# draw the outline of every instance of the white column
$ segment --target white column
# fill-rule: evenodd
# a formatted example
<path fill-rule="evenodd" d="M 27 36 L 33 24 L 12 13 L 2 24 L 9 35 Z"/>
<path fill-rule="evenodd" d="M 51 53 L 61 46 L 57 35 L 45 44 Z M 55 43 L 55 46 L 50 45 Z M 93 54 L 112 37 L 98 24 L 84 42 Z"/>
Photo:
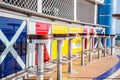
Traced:
<path fill-rule="evenodd" d="M 97 24 L 97 16 L 98 12 L 97 14 L 98 9 L 97 11 L 98 6 L 99 5 L 95 4 L 95 8 L 94 15 L 94 24 Z"/>
<path fill-rule="evenodd" d="M 42 13 L 42 0 L 37 0 L 37 4 L 38 2 L 37 7 L 37 12 Z"/>
<path fill-rule="evenodd" d="M 77 21 L 77 0 L 74 0 L 74 21 Z"/>

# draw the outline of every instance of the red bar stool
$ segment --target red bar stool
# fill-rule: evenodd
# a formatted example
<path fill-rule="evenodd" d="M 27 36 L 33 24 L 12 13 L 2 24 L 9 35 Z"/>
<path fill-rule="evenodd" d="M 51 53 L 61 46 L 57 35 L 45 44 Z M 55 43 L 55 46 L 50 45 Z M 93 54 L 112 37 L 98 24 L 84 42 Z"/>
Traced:
<path fill-rule="evenodd" d="M 37 52 L 38 56 L 37 63 L 38 61 L 37 66 L 38 67 L 30 66 L 25 70 L 30 74 L 36 74 L 37 76 L 36 80 L 44 80 L 44 79 L 43 75 L 46 74 L 54 72 L 53 71 L 53 69 L 49 68 L 44 68 L 44 45 L 46 42 L 46 40 L 51 39 L 53 39 L 53 35 L 49 34 L 45 34 L 47 35 L 27 35 L 28 40 L 29 38 L 29 43 L 32 43 L 36 44 L 38 48 L 37 49 L 38 54 Z"/>
<path fill-rule="evenodd" d="M 94 48 L 92 46 L 92 42 L 93 44 L 92 40 L 95 36 L 95 34 L 93 33 L 88 34 L 90 35 L 90 42 L 89 47 L 90 45 L 89 56 L 89 62 L 92 62 L 92 53 L 94 53 Z"/>

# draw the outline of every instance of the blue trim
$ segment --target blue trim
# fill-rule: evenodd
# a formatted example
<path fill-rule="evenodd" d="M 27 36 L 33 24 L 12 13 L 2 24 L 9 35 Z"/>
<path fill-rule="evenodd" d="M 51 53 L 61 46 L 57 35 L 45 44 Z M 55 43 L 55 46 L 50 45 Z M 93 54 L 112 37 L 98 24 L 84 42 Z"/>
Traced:
<path fill-rule="evenodd" d="M 118 55 L 116 56 L 119 58 L 119 62 L 113 67 L 101 75 L 93 79 L 94 80 L 101 80 L 105 79 L 109 76 L 116 72 L 120 67 L 120 56 Z"/>

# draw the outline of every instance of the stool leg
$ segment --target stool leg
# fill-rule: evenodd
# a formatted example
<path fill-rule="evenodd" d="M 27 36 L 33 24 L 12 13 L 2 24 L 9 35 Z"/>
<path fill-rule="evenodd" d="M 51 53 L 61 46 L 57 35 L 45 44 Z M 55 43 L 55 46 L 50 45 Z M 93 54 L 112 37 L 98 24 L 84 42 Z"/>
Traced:
<path fill-rule="evenodd" d="M 89 62 L 92 62 L 92 52 L 91 54 L 92 48 L 92 37 L 90 37 L 90 41 L 89 45 L 90 49 L 89 54 Z"/>
<path fill-rule="evenodd" d="M 104 37 L 104 57 L 106 57 L 106 37 Z"/>
<path fill-rule="evenodd" d="M 113 37 L 111 37 L 111 55 L 113 55 Z"/>
<path fill-rule="evenodd" d="M 72 55 L 72 46 L 71 42 L 72 44 L 72 39 L 69 39 L 69 47 L 68 52 L 69 54 L 68 55 L 70 63 L 69 61 L 68 66 L 68 72 L 71 73 L 72 73 L 72 57 L 71 59 Z"/>
<path fill-rule="evenodd" d="M 30 67 L 29 66 L 29 53 L 28 55 L 29 51 L 29 43 L 27 43 L 27 49 L 26 60 L 26 68 Z"/>
<path fill-rule="evenodd" d="M 100 50 L 100 37 L 98 37 L 98 59 L 102 58 L 101 57 Z"/>
<path fill-rule="evenodd" d="M 37 71 L 39 72 L 43 72 L 43 68 L 44 70 L 43 66 L 44 67 L 43 63 L 44 65 L 43 57 L 44 59 L 44 44 L 40 43 L 38 45 L 38 60 Z M 35 80 L 44 80 L 43 75 L 42 73 L 41 75 L 37 75 L 37 79 Z"/>
<path fill-rule="evenodd" d="M 57 49 L 58 47 L 57 51 L 58 49 L 57 59 L 58 57 L 57 62 L 57 80 L 62 80 L 62 63 L 61 65 L 62 59 L 62 51 L 61 53 L 62 49 L 61 50 L 62 46 L 62 40 L 58 40 Z"/>
<path fill-rule="evenodd" d="M 81 53 L 81 66 L 84 66 L 84 38 L 82 36 L 82 40 L 81 44 L 82 48 Z"/>

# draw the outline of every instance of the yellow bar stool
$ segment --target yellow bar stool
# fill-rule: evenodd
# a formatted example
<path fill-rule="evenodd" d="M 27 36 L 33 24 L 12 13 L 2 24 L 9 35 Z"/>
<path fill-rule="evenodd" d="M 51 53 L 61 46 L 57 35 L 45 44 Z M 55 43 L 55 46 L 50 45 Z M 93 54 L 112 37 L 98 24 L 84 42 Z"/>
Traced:
<path fill-rule="evenodd" d="M 57 50 L 58 52 L 57 52 L 57 80 L 62 80 L 62 65 L 63 63 L 67 63 L 62 61 L 62 41 L 68 39 L 69 36 L 69 34 L 53 34 L 54 35 L 54 40 L 57 40 Z M 68 61 L 67 61 L 68 62 Z"/>
<path fill-rule="evenodd" d="M 68 66 L 68 72 L 70 73 L 74 73 L 72 69 L 72 57 L 73 59 L 72 52 L 72 39 L 80 36 L 79 35 L 78 33 L 70 33 L 69 36 L 69 46 L 68 50 L 69 48 L 68 53 L 68 57 L 69 61 Z"/>
<path fill-rule="evenodd" d="M 44 79 L 43 75 L 46 74 L 52 73 L 53 71 L 53 69 L 49 68 L 44 68 L 44 45 L 46 42 L 46 40 L 51 39 L 53 39 L 53 35 L 49 34 L 45 34 L 47 35 L 27 35 L 27 37 L 29 41 L 29 43 L 34 43 L 37 47 L 37 56 L 38 54 L 37 58 L 38 56 L 37 62 L 37 66 L 36 67 L 32 66 L 29 66 L 26 70 L 29 74 L 33 74 L 37 75 L 37 76 L 36 80 L 44 80 Z"/>

